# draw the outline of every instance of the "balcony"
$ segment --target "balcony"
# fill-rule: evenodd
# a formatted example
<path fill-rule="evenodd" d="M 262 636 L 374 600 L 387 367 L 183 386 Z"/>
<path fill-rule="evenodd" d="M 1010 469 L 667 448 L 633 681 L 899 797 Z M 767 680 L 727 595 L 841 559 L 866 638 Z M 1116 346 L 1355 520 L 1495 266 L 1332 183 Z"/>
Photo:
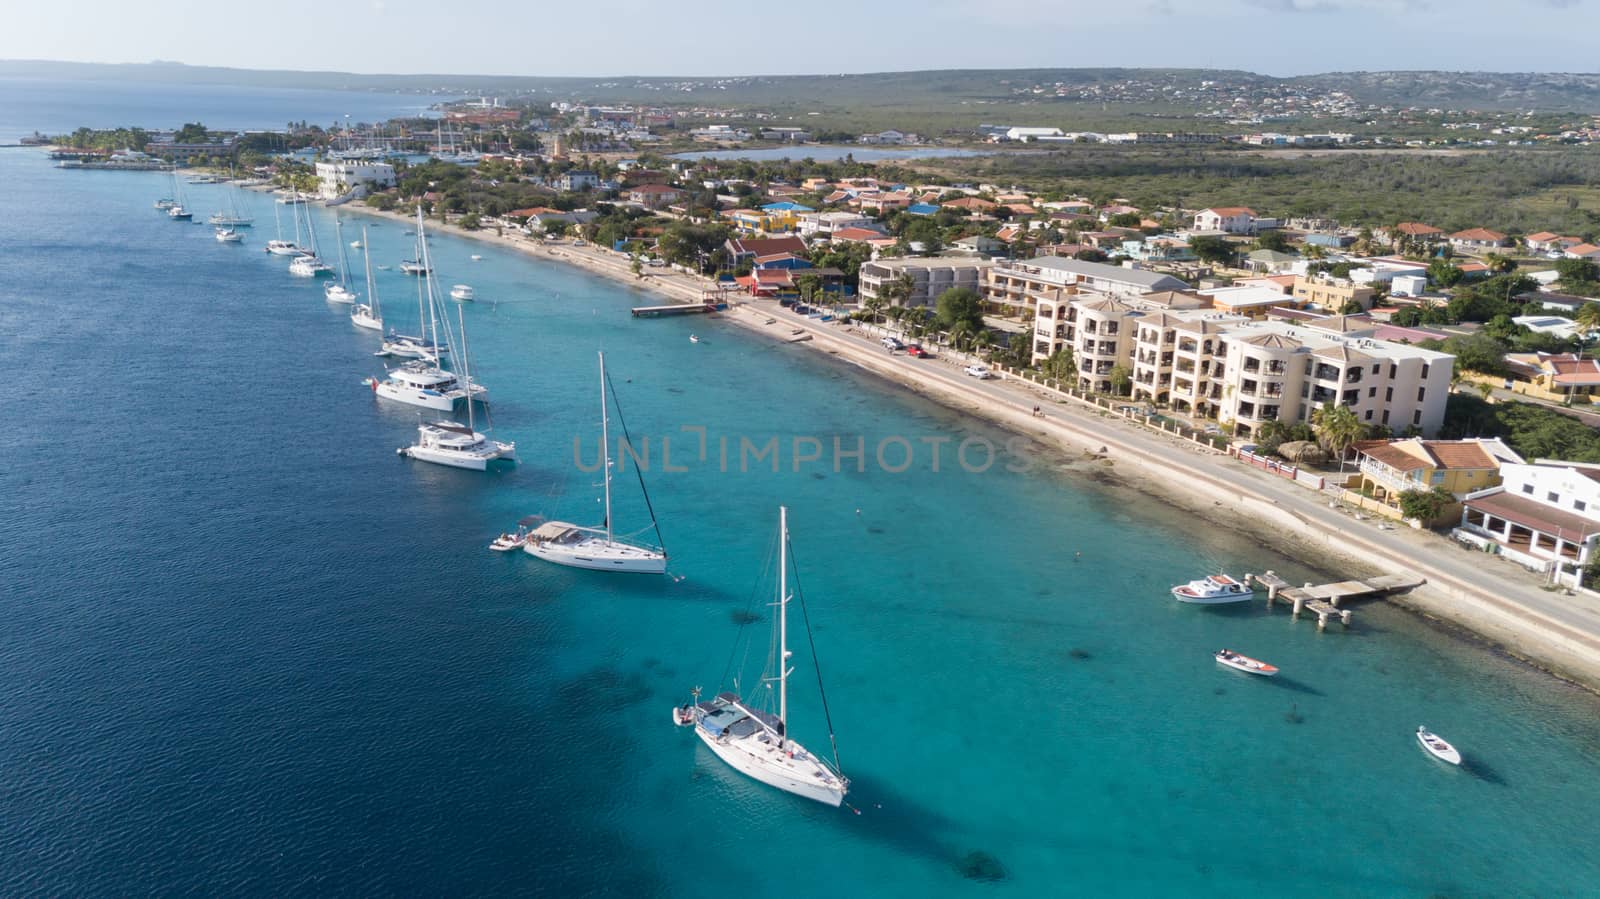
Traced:
<path fill-rule="evenodd" d="M 1245 373 L 1256 374 L 1260 372 L 1260 360 L 1252 357 L 1247 357 L 1243 363 L 1242 369 Z"/>
<path fill-rule="evenodd" d="M 1246 379 L 1241 384 L 1241 393 L 1248 395 L 1256 395 L 1258 387 L 1258 383 L 1253 380 Z"/>
<path fill-rule="evenodd" d="M 1276 382 L 1271 382 L 1263 385 L 1262 389 L 1259 395 L 1270 398 L 1280 398 L 1284 396 L 1285 392 L 1282 383 Z"/>
<path fill-rule="evenodd" d="M 1267 364 L 1266 373 L 1270 375 L 1282 375 L 1286 374 L 1287 368 L 1287 364 L 1282 361 L 1271 361 Z"/>

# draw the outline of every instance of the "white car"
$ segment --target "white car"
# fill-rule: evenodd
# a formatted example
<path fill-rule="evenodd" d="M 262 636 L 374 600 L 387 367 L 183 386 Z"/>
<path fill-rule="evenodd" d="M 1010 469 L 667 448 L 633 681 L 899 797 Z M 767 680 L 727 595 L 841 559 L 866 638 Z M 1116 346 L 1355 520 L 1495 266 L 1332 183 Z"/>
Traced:
<path fill-rule="evenodd" d="M 974 364 L 968 366 L 964 369 L 965 373 L 981 380 L 986 380 L 995 377 L 993 373 L 985 366 L 980 364 Z"/>

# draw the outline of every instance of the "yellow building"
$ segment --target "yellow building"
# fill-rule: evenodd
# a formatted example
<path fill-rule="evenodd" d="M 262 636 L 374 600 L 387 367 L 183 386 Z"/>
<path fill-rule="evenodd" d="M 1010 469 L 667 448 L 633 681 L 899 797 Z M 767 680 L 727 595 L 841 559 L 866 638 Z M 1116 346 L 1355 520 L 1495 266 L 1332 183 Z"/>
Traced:
<path fill-rule="evenodd" d="M 1523 459 L 1498 439 L 1430 440 L 1411 438 L 1392 441 L 1363 441 L 1355 445 L 1359 472 L 1352 484 L 1361 494 L 1383 504 L 1398 518 L 1401 494 L 1410 491 L 1427 491 L 1439 486 L 1453 495 L 1457 500 L 1443 510 L 1437 521 L 1460 517 L 1460 500 L 1469 493 L 1497 486 L 1501 483 L 1500 467 L 1503 462 L 1522 463 Z"/>
<path fill-rule="evenodd" d="M 1296 303 L 1302 305 L 1313 305 L 1334 312 L 1340 312 L 1347 303 L 1354 301 L 1364 310 L 1371 309 L 1376 292 L 1373 288 L 1354 284 L 1346 281 L 1298 276 L 1294 280 L 1293 296 Z"/>

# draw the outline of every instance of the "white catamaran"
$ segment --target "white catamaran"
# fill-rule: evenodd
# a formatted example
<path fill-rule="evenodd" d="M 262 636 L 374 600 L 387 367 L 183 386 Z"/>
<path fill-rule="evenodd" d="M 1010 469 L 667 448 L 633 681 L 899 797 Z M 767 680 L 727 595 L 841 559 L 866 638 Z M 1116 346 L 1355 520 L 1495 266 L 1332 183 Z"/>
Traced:
<path fill-rule="evenodd" d="M 793 672 L 789 664 L 787 610 L 791 597 L 788 585 L 789 547 L 786 507 L 780 507 L 777 595 L 774 614 L 775 645 L 762 680 L 766 689 L 769 709 L 772 684 L 777 683 L 777 714 L 757 708 L 734 692 L 722 692 L 710 701 L 698 701 L 699 689 L 695 690 L 695 702 L 673 709 L 674 724 L 691 728 L 713 753 L 740 773 L 789 793 L 836 807 L 841 805 L 850 783 L 841 773 L 835 744 L 832 765 L 788 737 L 788 679 Z M 825 716 L 830 722 L 830 744 L 834 743 L 825 692 L 822 697 Z"/>
<path fill-rule="evenodd" d="M 281 217 L 278 210 L 278 204 L 274 204 L 275 239 L 269 240 L 264 247 L 265 252 L 275 255 L 292 257 L 298 256 L 303 252 L 298 244 L 298 233 L 295 241 L 284 241 L 281 225 Z M 295 224 L 298 231 L 298 217 Z"/>
<path fill-rule="evenodd" d="M 424 422 L 418 425 L 419 436 L 415 444 L 396 450 L 401 456 L 453 467 L 484 471 L 490 462 L 498 460 L 515 462 L 513 443 L 494 441 L 475 431 L 473 403 L 467 402 L 467 422 L 465 426 L 453 421 Z M 466 349 L 464 319 L 460 319 L 462 342 L 462 380 L 470 391 L 469 355 Z"/>
<path fill-rule="evenodd" d="M 394 345 L 399 340 L 409 341 L 415 349 L 416 358 L 399 367 L 388 370 L 385 378 L 368 381 L 380 398 L 451 412 L 458 401 L 486 400 L 487 389 L 441 367 L 438 354 L 450 348 L 452 343 L 448 319 L 441 316 L 441 305 L 433 278 L 430 274 L 420 281 L 419 318 L 427 340 L 391 335 L 385 338 L 380 355 L 395 354 Z M 428 259 L 426 244 L 422 243 L 422 259 Z M 421 225 L 421 211 L 419 207 L 419 229 Z"/>
<path fill-rule="evenodd" d="M 609 444 L 608 382 L 605 372 L 604 354 L 600 353 L 601 426 L 601 467 L 604 473 L 604 523 L 599 527 L 585 527 L 561 521 L 547 522 L 535 530 L 524 546 L 524 551 L 541 559 L 565 566 L 597 570 L 657 574 L 666 572 L 667 557 L 664 548 L 617 537 L 614 532 L 611 502 L 611 475 L 612 463 Z M 651 508 L 651 526 L 660 542 L 660 532 Z M 644 497 L 649 508 L 648 492 Z M 643 489 L 642 473 L 639 486 Z"/>
<path fill-rule="evenodd" d="M 373 278 L 367 242 L 366 228 L 363 226 L 361 240 L 365 270 L 367 303 L 356 303 L 351 310 L 351 320 L 353 325 L 367 329 L 381 331 L 383 327 L 381 308 Z"/>

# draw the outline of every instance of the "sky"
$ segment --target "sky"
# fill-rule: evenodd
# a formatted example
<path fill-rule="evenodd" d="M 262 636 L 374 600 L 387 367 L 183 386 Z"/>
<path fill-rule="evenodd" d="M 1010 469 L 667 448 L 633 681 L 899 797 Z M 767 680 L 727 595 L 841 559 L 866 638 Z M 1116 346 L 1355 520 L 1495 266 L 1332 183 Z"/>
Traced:
<path fill-rule="evenodd" d="M 1600 68 L 1592 47 L 1600 22 L 1600 0 L 874 0 L 809 0 L 796 4 L 709 0 L 667 5 L 656 0 L 530 0 L 326 0 L 303 4 L 197 3 L 192 0 L 57 0 L 8 4 L 0 34 L 0 59 L 124 62 L 174 61 L 195 65 L 404 74 L 575 75 L 728 75 L 850 73 L 924 69 L 1124 66 L 1240 69 L 1278 76 L 1334 71 L 1412 69 L 1593 72 Z"/>

